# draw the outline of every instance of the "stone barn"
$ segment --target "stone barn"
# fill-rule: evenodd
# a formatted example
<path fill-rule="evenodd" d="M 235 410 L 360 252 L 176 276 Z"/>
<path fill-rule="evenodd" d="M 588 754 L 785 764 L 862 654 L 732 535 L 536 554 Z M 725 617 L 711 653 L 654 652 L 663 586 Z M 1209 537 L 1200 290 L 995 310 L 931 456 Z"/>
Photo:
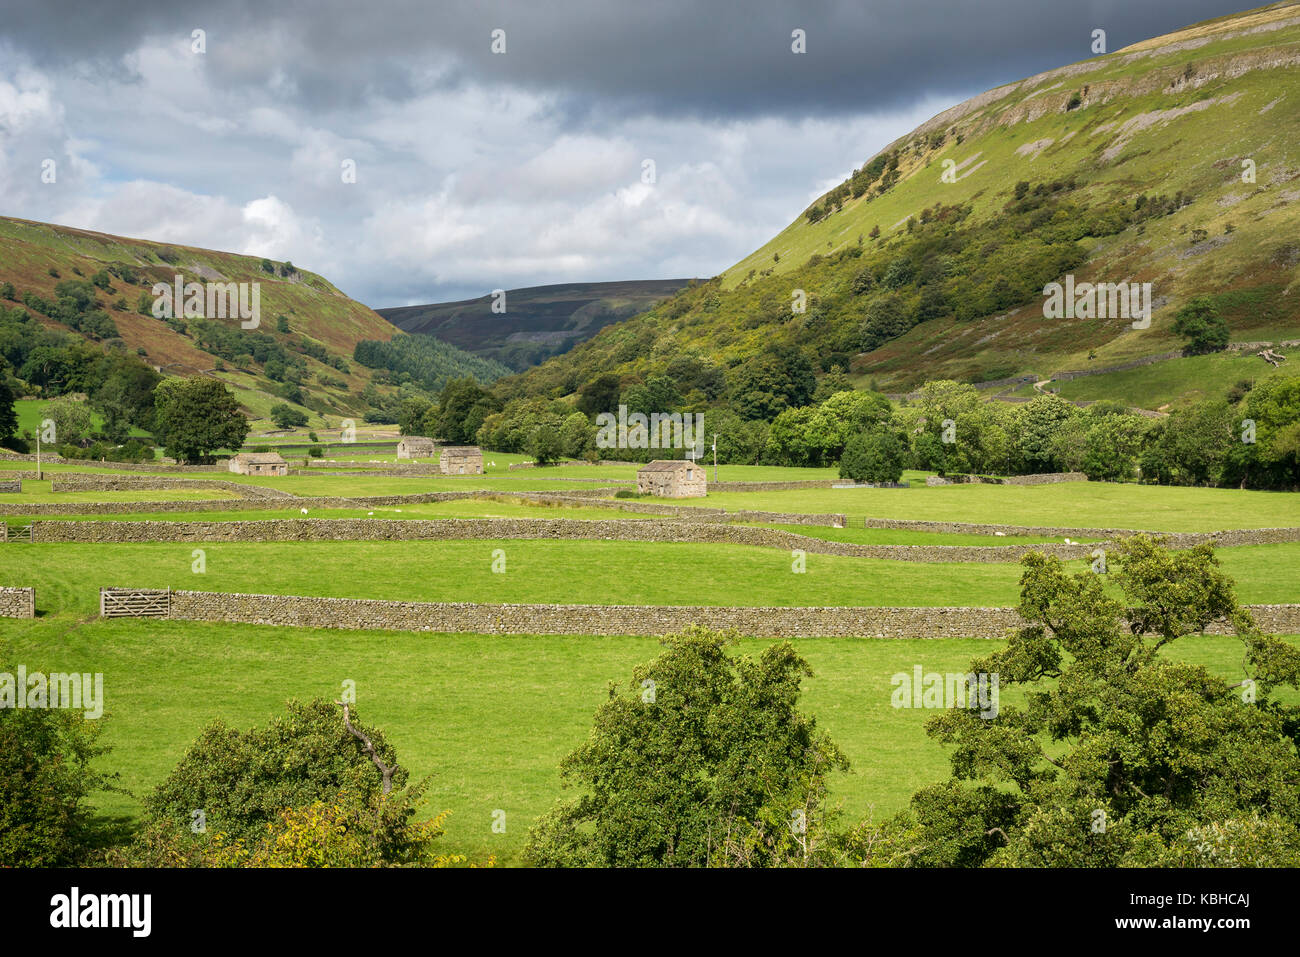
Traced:
<path fill-rule="evenodd" d="M 442 450 L 439 462 L 439 469 L 442 474 L 456 475 L 467 474 L 484 474 L 481 448 L 472 446 L 448 446 Z"/>
<path fill-rule="evenodd" d="M 240 453 L 231 458 L 228 465 L 229 471 L 238 474 L 262 476 L 285 476 L 288 472 L 288 462 L 277 452 L 265 453 Z"/>
<path fill-rule="evenodd" d="M 704 468 L 695 462 L 683 460 L 655 460 L 640 468 L 637 473 L 637 493 L 674 498 L 707 496 L 707 479 Z"/>
<path fill-rule="evenodd" d="M 434 457 L 437 452 L 437 445 L 432 438 L 417 436 L 406 436 L 401 439 L 397 445 L 396 455 L 397 459 L 411 459 L 419 457 Z"/>

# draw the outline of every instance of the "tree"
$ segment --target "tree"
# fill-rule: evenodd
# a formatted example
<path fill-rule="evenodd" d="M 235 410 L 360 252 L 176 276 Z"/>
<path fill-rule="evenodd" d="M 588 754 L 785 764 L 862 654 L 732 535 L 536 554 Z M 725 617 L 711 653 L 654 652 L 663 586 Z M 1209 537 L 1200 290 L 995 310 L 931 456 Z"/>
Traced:
<path fill-rule="evenodd" d="M 1114 866 L 1240 859 L 1259 864 L 1294 864 L 1300 839 L 1300 759 L 1295 732 L 1300 709 L 1271 697 L 1278 686 L 1300 687 L 1300 649 L 1259 631 L 1237 599 L 1209 544 L 1173 552 L 1147 536 L 1134 536 L 1111 551 L 1110 589 L 1098 573 L 1067 574 L 1062 561 L 1033 552 L 1024 557 L 1019 612 L 1027 624 L 1010 635 L 1005 649 L 971 662 L 970 673 L 997 677 L 997 687 L 1025 685 L 1024 707 L 1000 703 L 992 716 L 972 709 L 950 709 L 927 722 L 927 733 L 951 748 L 952 779 L 914 795 L 909 816 L 912 843 L 929 849 L 915 863 L 1028 866 Z M 1223 624 L 1242 646 L 1244 679 L 1231 683 L 1196 665 L 1165 655 L 1165 647 L 1216 622 Z M 1233 834 L 1250 840 L 1239 852 L 1230 845 Z"/>
<path fill-rule="evenodd" d="M 559 433 L 562 455 L 569 458 L 578 459 L 597 456 L 595 444 L 596 430 L 584 413 L 574 412 L 564 420 Z"/>
<path fill-rule="evenodd" d="M 159 435 L 171 455 L 184 462 L 209 462 L 218 449 L 236 450 L 242 445 L 249 431 L 249 422 L 240 410 L 238 401 L 219 380 L 205 377 L 165 379 L 155 390 L 155 406 Z"/>
<path fill-rule="evenodd" d="M 527 442 L 527 451 L 533 458 L 539 466 L 544 466 L 560 458 L 563 454 L 563 446 L 560 433 L 552 424 L 542 424 L 533 430 Z"/>
<path fill-rule="evenodd" d="M 308 416 L 302 411 L 284 403 L 279 403 L 271 406 L 270 415 L 276 426 L 280 429 L 290 429 L 296 427 L 305 426 L 308 422 Z"/>
<path fill-rule="evenodd" d="M 473 442 L 476 433 L 486 416 L 501 409 L 501 403 L 471 377 L 450 379 L 441 391 L 438 405 L 425 419 L 426 430 L 424 434 L 433 435 L 455 444 L 468 444 Z"/>
<path fill-rule="evenodd" d="M 14 439 L 18 431 L 18 419 L 15 404 L 15 398 L 6 378 L 7 374 L 4 369 L 0 368 L 0 446 L 6 445 Z"/>
<path fill-rule="evenodd" d="M 58 444 L 78 445 L 89 444 L 93 430 L 92 416 L 89 407 L 83 402 L 64 396 L 51 401 L 45 408 L 43 417 L 51 420 L 54 425 L 54 441 Z"/>
<path fill-rule="evenodd" d="M 847 770 L 848 762 L 814 720 L 797 709 L 801 679 L 812 671 L 787 641 L 769 648 L 758 658 L 730 656 L 725 649 L 737 636 L 696 626 L 663 640 L 668 649 L 656 659 L 633 670 L 633 680 L 622 694 L 611 685 L 609 699 L 598 709 L 589 739 L 561 762 L 561 777 L 584 788 L 582 796 L 560 803 L 534 825 L 525 853 L 528 862 L 542 866 L 769 866 L 816 861 L 823 852 L 826 776 L 834 770 Z"/>
<path fill-rule="evenodd" d="M 1300 487 L 1300 376 L 1266 378 L 1248 393 L 1234 424 L 1234 429 L 1223 476 L 1242 487 L 1293 489 Z"/>
<path fill-rule="evenodd" d="M 578 393 L 577 402 L 577 409 L 591 417 L 603 412 L 615 412 L 622 389 L 619 377 L 611 373 L 604 373 L 582 386 Z"/>
<path fill-rule="evenodd" d="M 239 732 L 218 719 L 204 729 L 168 777 L 145 798 L 143 831 L 126 856 L 129 863 L 148 866 L 377 866 L 429 864 L 430 842 L 441 833 L 442 815 L 422 824 L 415 819 L 425 782 L 408 785 L 409 776 L 381 731 L 362 725 L 352 705 L 318 699 L 306 703 L 288 701 L 287 714 L 262 727 Z M 203 829 L 196 835 L 192 829 L 195 809 L 203 812 Z"/>
<path fill-rule="evenodd" d="M 909 330 L 910 322 L 907 307 L 901 296 L 895 293 L 876 296 L 867 306 L 860 329 L 863 348 L 868 351 L 874 349 L 886 341 L 901 335 Z"/>
<path fill-rule="evenodd" d="M 897 482 L 903 473 L 905 446 L 892 429 L 883 428 L 872 432 L 858 434 L 848 441 L 839 465 L 839 474 L 841 478 L 876 484 Z"/>
<path fill-rule="evenodd" d="M 1189 301 L 1177 311 L 1173 325 L 1173 332 L 1187 340 L 1186 354 L 1195 355 L 1221 351 L 1227 346 L 1229 339 L 1229 328 L 1208 296 L 1198 296 Z"/>
<path fill-rule="evenodd" d="M 1058 468 L 1054 445 L 1056 435 L 1064 423 L 1080 414 L 1079 408 L 1052 394 L 1041 394 L 1018 409 L 1017 421 L 1018 435 L 1018 453 L 1025 471 L 1029 473 L 1049 472 Z"/>
<path fill-rule="evenodd" d="M 808 404 L 816 388 L 815 372 L 808 357 L 798 348 L 784 346 L 774 348 L 754 357 L 736 370 L 730 382 L 734 408 L 742 418 L 771 420 L 785 408 L 797 408 Z"/>
<path fill-rule="evenodd" d="M 1141 456 L 1143 477 L 1170 484 L 1191 485 L 1212 484 L 1218 481 L 1226 459 L 1237 437 L 1234 431 L 1234 411 L 1222 400 L 1209 400 L 1178 410 L 1153 428 Z"/>
<path fill-rule="evenodd" d="M 92 815 L 85 801 L 93 792 L 115 789 L 111 777 L 93 770 L 94 761 L 109 750 L 96 744 L 101 721 L 86 719 L 84 712 L 65 708 L 15 707 L 14 694 L 29 695 L 30 688 L 10 685 L 8 701 L 0 691 L 0 859 L 6 866 L 35 867 L 66 866 L 83 863 L 93 826 Z M 0 646 L 1 668 L 11 681 L 15 668 L 6 649 Z"/>

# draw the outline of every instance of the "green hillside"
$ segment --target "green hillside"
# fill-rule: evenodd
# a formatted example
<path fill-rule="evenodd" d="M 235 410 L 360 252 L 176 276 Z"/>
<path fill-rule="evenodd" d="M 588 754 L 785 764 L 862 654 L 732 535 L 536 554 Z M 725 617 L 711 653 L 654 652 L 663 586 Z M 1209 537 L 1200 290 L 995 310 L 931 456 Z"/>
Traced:
<path fill-rule="evenodd" d="M 436 389 L 448 378 L 470 375 L 488 383 L 509 370 L 447 345 L 425 361 L 418 375 L 406 375 L 371 361 L 372 368 L 353 359 L 358 342 L 408 338 L 372 310 L 342 293 L 324 278 L 291 265 L 257 257 L 121 237 L 67 227 L 0 217 L 0 283 L 9 295 L 0 300 L 6 333 L 4 357 L 18 376 L 32 349 L 52 345 L 15 332 L 23 312 L 49 330 L 89 344 L 94 352 L 138 358 L 162 374 L 178 376 L 209 375 L 224 380 L 252 418 L 265 418 L 271 406 L 286 401 L 311 413 L 312 424 L 322 424 L 326 415 L 357 416 L 391 401 L 399 384 L 409 378 Z M 152 313 L 154 283 L 173 284 L 178 274 L 187 282 L 260 284 L 260 315 L 257 327 L 244 329 L 235 318 L 156 318 Z M 31 391 L 55 396 L 65 383 L 56 375 L 25 383 Z"/>
<path fill-rule="evenodd" d="M 1210 22 L 995 89 L 951 108 L 889 145 L 762 247 L 713 280 L 694 285 L 641 316 L 606 328 L 586 344 L 502 386 L 506 395 L 565 395 L 608 371 L 637 383 L 691 357 L 724 371 L 732 398 L 773 350 L 799 348 L 821 376 L 840 365 L 854 384 L 900 393 L 940 377 L 975 382 L 1105 368 L 1179 349 L 1183 343 L 1170 329 L 1176 312 L 1194 296 L 1207 295 L 1228 323 L 1233 344 L 1300 339 L 1300 5 L 1284 3 Z M 1151 283 L 1152 322 L 1137 330 L 1127 318 L 1045 318 L 1043 286 L 1070 273 L 1078 283 Z M 1141 390 L 1143 403 L 1157 409 L 1202 386 L 1196 364 L 1174 358 L 1159 390 Z M 1244 378 L 1261 377 L 1273 369 L 1244 349 Z M 1084 391 L 1106 393 L 1106 376 L 1097 376 Z"/>

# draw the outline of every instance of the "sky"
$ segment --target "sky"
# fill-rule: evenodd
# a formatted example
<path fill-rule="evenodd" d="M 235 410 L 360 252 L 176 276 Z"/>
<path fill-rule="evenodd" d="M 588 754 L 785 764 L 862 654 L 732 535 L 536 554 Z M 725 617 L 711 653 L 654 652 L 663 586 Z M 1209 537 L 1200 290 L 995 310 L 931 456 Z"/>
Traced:
<path fill-rule="evenodd" d="M 1092 56 L 1093 30 L 1104 29 L 1109 50 L 1250 6 L 1217 0 L 802 0 L 541 0 L 244 2 L 0 0 L 0 214 L 155 240 L 265 256 L 320 273 L 353 298 L 377 308 L 475 297 L 495 289 L 578 281 L 704 277 L 719 274 L 789 224 L 812 201 L 889 143 L 940 111 L 984 90 Z"/>

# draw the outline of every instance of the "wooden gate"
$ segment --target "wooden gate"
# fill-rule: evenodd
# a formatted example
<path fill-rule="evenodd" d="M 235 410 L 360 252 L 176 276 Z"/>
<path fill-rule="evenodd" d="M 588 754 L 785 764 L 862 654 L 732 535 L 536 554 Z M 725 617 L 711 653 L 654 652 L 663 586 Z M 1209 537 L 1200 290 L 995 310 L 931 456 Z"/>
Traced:
<path fill-rule="evenodd" d="M 170 590 L 114 588 L 100 588 L 100 613 L 102 617 L 150 617 L 165 618 L 169 616 L 170 602 Z"/>

